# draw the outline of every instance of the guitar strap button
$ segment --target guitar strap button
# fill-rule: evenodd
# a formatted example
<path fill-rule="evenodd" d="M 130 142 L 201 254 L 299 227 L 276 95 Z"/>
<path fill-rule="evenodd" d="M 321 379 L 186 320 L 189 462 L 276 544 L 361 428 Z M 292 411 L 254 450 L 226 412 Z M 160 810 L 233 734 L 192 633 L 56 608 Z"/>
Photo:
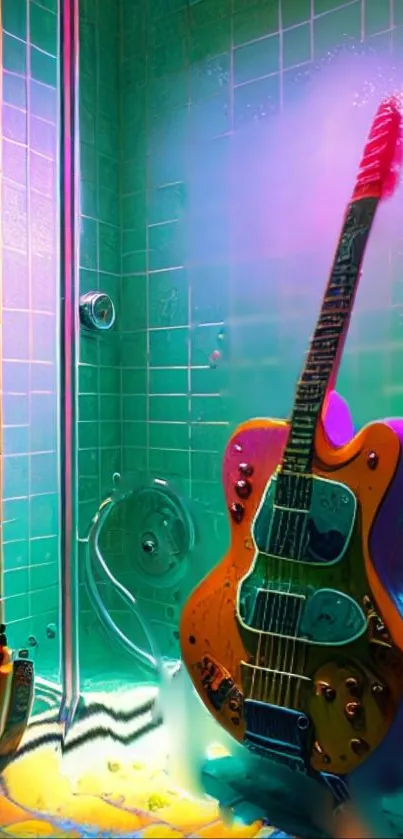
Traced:
<path fill-rule="evenodd" d="M 241 479 L 236 482 L 235 486 L 235 490 L 238 496 L 243 499 L 248 499 L 252 491 L 252 484 L 246 479 Z"/>

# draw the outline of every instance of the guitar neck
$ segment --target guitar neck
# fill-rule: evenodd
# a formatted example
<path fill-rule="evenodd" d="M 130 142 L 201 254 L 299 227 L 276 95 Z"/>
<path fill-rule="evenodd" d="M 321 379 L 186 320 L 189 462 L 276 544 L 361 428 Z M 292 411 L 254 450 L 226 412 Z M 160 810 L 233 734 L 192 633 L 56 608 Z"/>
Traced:
<path fill-rule="evenodd" d="M 304 368 L 297 386 L 290 424 L 290 433 L 281 466 L 281 472 L 296 474 L 311 473 L 315 434 L 327 394 L 334 386 L 351 315 L 359 280 L 361 264 L 379 200 L 378 198 L 368 197 L 351 202 L 348 208 L 322 304 L 319 319 L 311 341 Z"/>

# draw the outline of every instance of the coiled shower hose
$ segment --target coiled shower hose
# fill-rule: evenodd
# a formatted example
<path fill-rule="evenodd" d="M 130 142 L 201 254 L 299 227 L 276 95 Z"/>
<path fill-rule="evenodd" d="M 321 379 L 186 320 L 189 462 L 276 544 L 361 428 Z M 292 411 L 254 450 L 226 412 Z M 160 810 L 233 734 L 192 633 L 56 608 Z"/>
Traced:
<path fill-rule="evenodd" d="M 85 558 L 85 573 L 88 590 L 93 605 L 101 621 L 113 634 L 124 649 L 146 666 L 161 675 L 167 663 L 159 653 L 156 645 L 145 619 L 142 615 L 135 596 L 124 587 L 114 576 L 103 558 L 99 543 L 100 535 L 102 528 L 114 507 L 134 494 L 135 490 L 131 489 L 127 491 L 116 491 L 101 504 L 92 522 L 87 539 L 79 540 L 86 545 Z M 109 613 L 102 600 L 93 573 L 93 559 L 95 559 L 101 569 L 120 597 L 129 607 L 136 616 L 146 637 L 151 652 L 147 652 L 137 645 L 122 632 Z M 191 550 L 194 544 L 194 531 L 192 522 L 187 514 L 187 522 Z M 154 487 L 155 491 L 163 492 L 173 497 L 166 483 L 158 480 L 158 485 Z M 147 487 L 148 492 L 151 487 Z"/>

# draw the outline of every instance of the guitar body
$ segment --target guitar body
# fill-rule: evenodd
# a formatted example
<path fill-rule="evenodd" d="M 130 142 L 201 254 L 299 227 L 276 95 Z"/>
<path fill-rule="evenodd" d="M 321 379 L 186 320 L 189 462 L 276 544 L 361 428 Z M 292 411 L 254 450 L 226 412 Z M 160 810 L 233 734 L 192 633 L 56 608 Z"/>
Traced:
<path fill-rule="evenodd" d="M 282 458 L 290 430 L 286 422 L 256 419 L 241 425 L 230 440 L 224 456 L 223 477 L 226 501 L 231 515 L 231 545 L 225 558 L 198 586 L 183 609 L 180 631 L 183 659 L 199 695 L 212 715 L 235 739 L 290 764 L 302 762 L 308 771 L 345 775 L 353 770 L 381 743 L 392 721 L 403 692 L 403 622 L 396 605 L 383 586 L 382 557 L 403 556 L 403 530 L 396 515 L 387 512 L 396 502 L 393 484 L 396 480 L 403 492 L 403 470 L 402 459 L 403 423 L 372 423 L 343 445 L 334 446 L 331 422 L 317 428 L 313 475 L 320 480 L 323 510 L 318 519 L 322 535 L 337 525 L 337 509 L 350 491 L 357 503 L 348 542 L 339 562 L 296 563 L 262 557 L 255 539 L 259 537 L 259 518 L 270 495 L 270 483 Z M 324 592 L 321 603 L 311 606 L 302 635 L 313 638 L 313 643 L 303 642 L 303 661 L 298 662 L 302 649 L 256 629 L 256 595 L 254 615 L 242 602 L 242 590 L 247 596 L 264 588 L 264 578 L 270 581 L 270 590 Z M 251 492 L 242 502 L 243 519 L 234 520 L 234 505 L 239 505 L 238 482 L 247 473 Z M 348 599 L 342 604 L 334 593 L 344 594 L 363 609 L 355 614 Z M 300 670 L 305 676 L 300 681 L 281 673 Z M 377 593 L 378 608 L 382 603 L 382 618 L 377 611 L 371 589 Z M 271 601 L 271 611 L 281 608 Z"/>

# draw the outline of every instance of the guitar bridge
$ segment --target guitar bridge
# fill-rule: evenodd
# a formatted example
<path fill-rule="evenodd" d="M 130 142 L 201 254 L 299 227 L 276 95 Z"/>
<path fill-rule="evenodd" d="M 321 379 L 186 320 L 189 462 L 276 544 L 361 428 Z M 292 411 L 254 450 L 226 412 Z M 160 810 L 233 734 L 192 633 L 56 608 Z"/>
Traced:
<path fill-rule="evenodd" d="M 246 725 L 245 741 L 247 746 L 252 750 L 267 757 L 271 756 L 277 760 L 300 771 L 306 772 L 310 769 L 308 759 L 312 737 L 312 728 L 309 718 L 303 713 L 262 702 L 250 699 L 244 701 L 244 713 Z"/>

